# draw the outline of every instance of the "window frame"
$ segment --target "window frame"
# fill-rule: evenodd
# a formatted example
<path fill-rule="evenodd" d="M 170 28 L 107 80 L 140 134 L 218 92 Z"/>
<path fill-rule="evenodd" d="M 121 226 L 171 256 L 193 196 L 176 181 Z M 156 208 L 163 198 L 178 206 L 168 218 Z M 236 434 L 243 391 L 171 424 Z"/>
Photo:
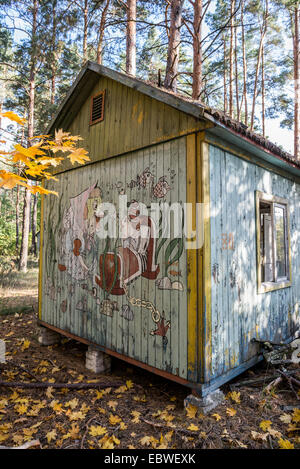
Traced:
<path fill-rule="evenodd" d="M 90 117 L 89 126 L 92 126 L 104 120 L 105 104 L 105 90 L 103 90 L 90 97 L 92 98 L 91 99 L 90 104 Z M 102 112 L 101 117 L 93 121 L 92 118 L 93 111 L 93 107 L 94 99 L 98 97 L 98 96 L 102 96 Z"/>
<path fill-rule="evenodd" d="M 292 285 L 291 253 L 290 232 L 289 205 L 288 200 L 280 197 L 271 195 L 260 191 L 255 191 L 256 201 L 256 238 L 257 260 L 257 283 L 258 293 L 263 293 L 289 287 Z M 261 240 L 260 202 L 264 202 L 271 205 L 272 240 L 272 254 L 274 269 L 274 280 L 263 282 L 262 279 L 262 265 L 263 259 L 261 255 L 261 248 L 260 244 Z M 286 263 L 286 277 L 277 277 L 276 254 L 276 229 L 274 225 L 274 220 L 275 208 L 276 206 L 283 209 L 284 213 L 283 220 L 284 218 L 284 227 L 285 235 L 284 239 L 285 243 Z"/>

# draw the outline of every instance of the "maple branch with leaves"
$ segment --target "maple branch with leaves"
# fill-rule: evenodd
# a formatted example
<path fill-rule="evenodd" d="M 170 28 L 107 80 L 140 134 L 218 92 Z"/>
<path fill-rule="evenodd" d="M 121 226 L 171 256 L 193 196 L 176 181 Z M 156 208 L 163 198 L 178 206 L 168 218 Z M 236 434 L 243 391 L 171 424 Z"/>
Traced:
<path fill-rule="evenodd" d="M 42 135 L 36 136 L 31 139 L 32 145 L 27 148 L 18 143 L 13 145 L 14 149 L 10 151 L 0 150 L 0 162 L 6 166 L 12 168 L 12 170 L 0 169 L 0 188 L 8 189 L 12 189 L 17 185 L 25 187 L 34 194 L 38 193 L 43 194 L 51 194 L 58 195 L 57 192 L 46 189 L 39 185 L 30 185 L 29 178 L 37 179 L 56 179 L 51 171 L 51 167 L 59 166 L 67 157 L 73 166 L 75 163 L 82 164 L 90 160 L 88 153 L 84 148 L 78 147 L 76 145 L 78 141 L 83 139 L 79 136 L 72 136 L 69 132 L 65 132 L 61 129 L 55 132 L 54 139 L 47 135 Z M 0 113 L 0 117 L 6 118 L 20 125 L 25 125 L 25 119 L 21 118 L 10 110 L 4 113 Z M 12 171 L 17 168 L 19 175 Z M 6 144 L 6 140 L 1 140 L 0 143 Z M 63 156 L 56 156 L 57 153 Z"/>

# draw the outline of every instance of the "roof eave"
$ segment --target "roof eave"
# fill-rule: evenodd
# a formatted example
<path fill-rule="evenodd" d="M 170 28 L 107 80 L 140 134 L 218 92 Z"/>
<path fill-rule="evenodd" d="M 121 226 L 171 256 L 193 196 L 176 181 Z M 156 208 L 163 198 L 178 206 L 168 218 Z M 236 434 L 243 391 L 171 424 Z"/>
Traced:
<path fill-rule="evenodd" d="M 251 157 L 252 156 L 253 163 L 266 163 L 272 169 L 284 171 L 292 175 L 294 180 L 300 183 L 300 171 L 298 166 L 292 162 L 286 160 L 278 155 L 276 155 L 267 149 L 262 147 L 253 141 L 242 135 L 232 129 L 228 129 L 225 125 L 219 122 L 206 112 L 204 113 L 204 117 L 216 125 L 207 130 L 208 134 L 211 134 L 223 139 L 223 140 L 245 152 Z"/>

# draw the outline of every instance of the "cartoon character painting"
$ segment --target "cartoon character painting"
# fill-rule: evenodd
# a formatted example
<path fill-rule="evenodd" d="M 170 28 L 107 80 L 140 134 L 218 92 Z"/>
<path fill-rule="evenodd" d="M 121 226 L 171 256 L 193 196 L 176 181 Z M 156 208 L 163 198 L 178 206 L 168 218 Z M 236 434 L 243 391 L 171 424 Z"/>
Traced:
<path fill-rule="evenodd" d="M 119 221 L 120 231 L 118 239 L 108 237 L 100 242 L 102 225 L 106 218 L 102 203 L 103 193 L 109 201 L 112 190 L 122 194 L 129 189 L 143 194 L 142 200 L 164 199 L 171 189 L 166 176 L 157 179 L 148 167 L 129 183 L 118 182 L 104 186 L 102 191 L 96 182 L 78 195 L 71 198 L 64 209 L 59 234 L 60 239 L 58 268 L 61 273 L 71 276 L 68 294 L 73 296 L 79 285 L 82 290 L 76 304 L 76 310 L 84 313 L 88 311 L 88 301 L 95 306 L 97 312 L 110 318 L 117 312 L 125 321 L 134 321 L 136 312 L 137 298 L 130 296 L 130 285 L 142 277 L 153 281 L 154 289 L 183 291 L 183 286 L 179 279 L 170 279 L 169 275 L 179 277 L 178 263 L 183 251 L 183 240 L 162 238 L 157 242 L 156 237 L 157 226 L 151 216 L 142 214 L 140 204 L 136 199 L 130 202 L 126 215 Z M 164 348 L 168 343 L 166 335 L 171 325 L 150 298 L 138 298 L 141 307 L 147 308 L 156 328 L 150 331 L 151 336 L 162 336 Z M 68 305 L 64 296 L 60 304 L 60 310 L 66 313 Z M 49 296 L 56 294 L 54 286 L 49 284 Z M 111 298 L 110 295 L 124 296 L 124 299 Z M 170 170 L 171 186 L 175 176 Z M 161 267 L 163 277 L 158 279 Z M 160 266 L 159 256 L 163 261 Z"/>
<path fill-rule="evenodd" d="M 124 291 L 122 287 L 122 281 L 126 284 L 131 282 L 141 276 L 150 279 L 156 279 L 159 272 L 159 266 L 155 264 L 155 226 L 152 218 L 141 214 L 138 201 L 132 201 L 129 207 L 127 216 L 121 222 L 121 245 L 113 252 L 105 252 L 101 255 L 99 260 L 100 278 L 97 275 L 95 279 L 99 286 L 115 295 L 123 295 Z"/>
<path fill-rule="evenodd" d="M 66 207 L 63 216 L 61 232 L 60 257 L 58 268 L 61 272 L 66 272 L 74 279 L 78 281 L 86 280 L 91 275 L 95 268 L 96 264 L 96 260 L 93 256 L 93 251 L 94 235 L 97 228 L 97 225 L 104 214 L 98 210 L 101 203 L 101 191 L 95 184 L 77 196 L 70 199 L 70 205 Z"/>

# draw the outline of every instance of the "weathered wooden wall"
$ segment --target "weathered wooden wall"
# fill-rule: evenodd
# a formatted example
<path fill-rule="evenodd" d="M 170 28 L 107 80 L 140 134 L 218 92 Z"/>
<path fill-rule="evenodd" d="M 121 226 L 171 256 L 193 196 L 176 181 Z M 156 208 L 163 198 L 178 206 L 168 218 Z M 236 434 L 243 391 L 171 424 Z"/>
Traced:
<path fill-rule="evenodd" d="M 168 105 L 147 96 L 134 89 L 128 87 L 106 77 L 99 77 L 98 82 L 91 91 L 89 96 L 84 103 L 78 110 L 70 112 L 70 119 L 66 118 L 64 130 L 70 131 L 73 135 L 80 135 L 83 139 L 83 146 L 88 150 L 91 161 L 97 161 L 138 149 L 149 146 L 150 144 L 162 142 L 175 137 L 184 135 L 205 127 L 205 122 L 177 110 Z M 104 120 L 94 125 L 89 126 L 91 97 L 105 89 Z M 56 169 L 60 172 L 73 166 L 66 163 Z"/>
<path fill-rule="evenodd" d="M 300 236 L 300 187 L 291 181 L 235 156 L 215 146 L 209 145 L 210 180 L 211 248 L 211 326 L 212 356 L 206 358 L 208 366 L 207 379 L 216 377 L 244 363 L 257 353 L 258 348 L 249 342 L 253 337 L 275 341 L 287 340 L 300 324 L 299 306 L 300 298 L 300 252 L 299 248 Z M 255 190 L 282 197 L 288 200 L 290 205 L 290 222 L 292 265 L 292 286 L 263 294 L 257 294 L 256 229 Z M 228 249 L 226 243 L 231 232 L 233 236 L 233 249 Z"/>
<path fill-rule="evenodd" d="M 93 233 L 84 224 L 84 230 L 78 226 L 83 222 L 71 216 L 71 221 L 66 219 L 66 210 L 73 204 L 69 201 L 97 183 L 102 193 L 102 202 L 118 203 L 119 194 L 126 194 L 129 201 L 134 200 L 147 204 L 163 201 L 169 203 L 185 201 L 187 195 L 186 136 L 177 139 L 118 157 L 82 167 L 58 175 L 58 182 L 47 182 L 46 188 L 54 188 L 59 194 L 58 198 L 53 196 L 47 197 L 43 212 L 42 282 L 41 319 L 47 323 L 132 358 L 187 379 L 188 371 L 187 257 L 184 249 L 177 263 L 167 267 L 167 250 L 172 238 L 167 240 L 159 252 L 158 259 L 160 271 L 156 279 L 149 280 L 140 276 L 128 285 L 129 295 L 139 299 L 151 301 L 164 317 L 164 325 L 170 320 L 170 327 L 165 334 L 165 339 L 160 335 L 150 335 L 156 326 L 148 309 L 129 304 L 125 295 L 121 296 L 110 293 L 106 298 L 111 303 L 115 301 L 116 307 L 111 316 L 103 314 L 102 303 L 105 298 L 104 291 L 95 281 L 95 276 L 99 276 L 99 259 L 105 248 L 105 240 L 99 239 L 95 233 L 89 250 L 87 238 Z M 118 137 L 108 136 L 100 138 L 100 130 L 95 126 L 90 140 L 93 156 L 101 156 L 110 152 L 110 144 L 129 148 L 130 143 L 123 127 Z M 171 189 L 160 198 L 147 183 L 145 188 L 137 185 L 137 175 L 141 175 L 147 167 L 152 174 L 154 187 L 164 175 Z M 114 99 L 112 107 L 113 117 L 106 108 L 106 126 L 114 121 L 119 102 L 122 107 L 121 93 L 125 92 L 130 100 L 134 95 L 131 90 L 119 88 L 119 97 Z M 96 261 L 85 281 L 76 279 L 80 258 L 90 267 Z M 72 133 L 82 133 L 86 127 L 85 115 L 87 111 L 87 105 L 72 128 Z M 136 145 L 141 144 L 139 133 L 128 117 L 123 121 L 132 138 L 136 135 Z M 160 289 L 157 281 L 165 276 L 164 271 L 167 268 L 167 276 L 173 285 L 180 289 Z M 121 316 L 122 307 L 127 304 L 135 317 L 128 320 Z M 74 239 L 83 239 L 79 257 L 74 256 Z M 139 109 L 138 99 L 132 106 L 136 106 L 138 119 Z M 156 109 L 157 103 L 153 101 L 152 107 Z M 156 249 L 161 240 L 157 239 Z M 177 244 L 172 254 L 176 254 Z M 109 87 L 108 83 L 100 86 Z M 122 245 L 119 239 L 117 246 Z M 151 129 L 143 129 L 149 133 Z M 113 239 L 112 248 L 116 244 Z"/>

